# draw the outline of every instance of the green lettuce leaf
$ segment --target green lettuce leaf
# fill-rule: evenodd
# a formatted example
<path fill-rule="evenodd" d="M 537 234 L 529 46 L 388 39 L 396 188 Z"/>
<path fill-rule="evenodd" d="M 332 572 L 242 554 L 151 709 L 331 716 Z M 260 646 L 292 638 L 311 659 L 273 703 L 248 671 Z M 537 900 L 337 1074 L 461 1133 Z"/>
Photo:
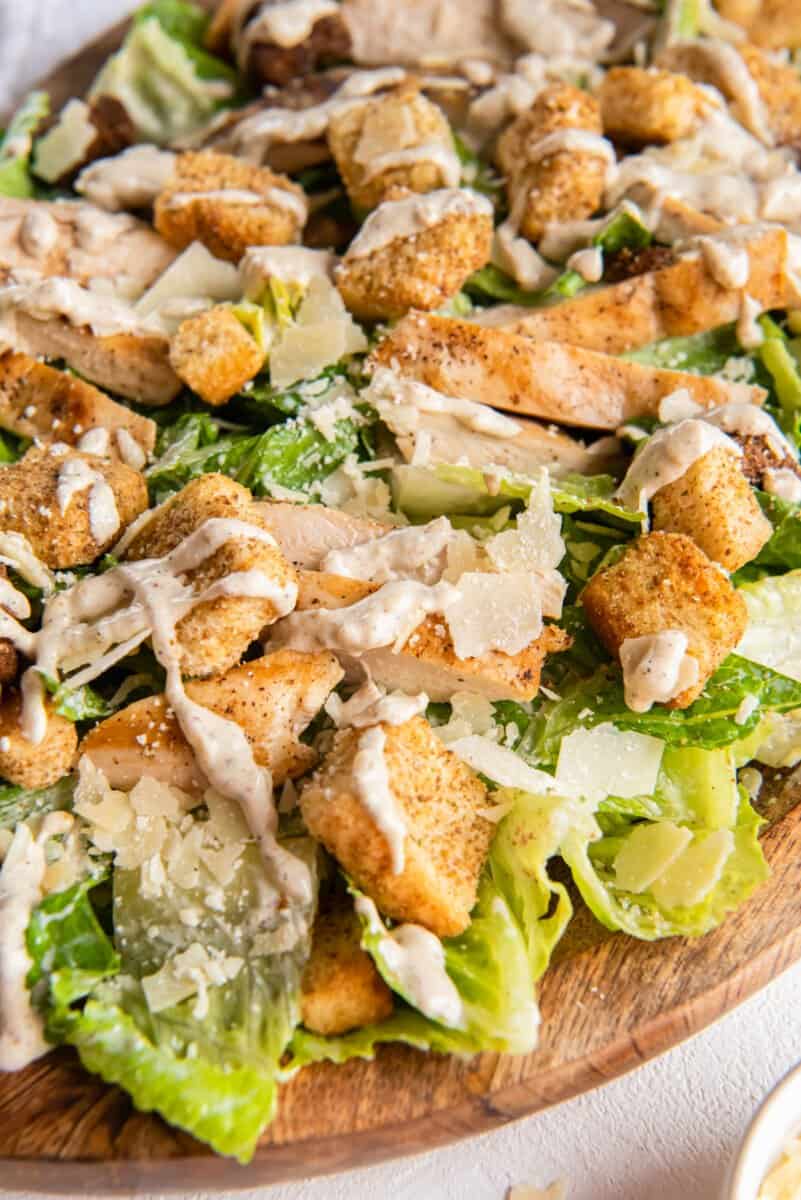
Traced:
<path fill-rule="evenodd" d="M 14 830 L 15 826 L 33 816 L 39 816 L 56 810 L 71 810 L 74 787 L 74 776 L 66 776 L 56 784 L 44 789 L 30 790 L 11 784 L 0 784 L 0 829 Z"/>
<path fill-rule="evenodd" d="M 329 1061 L 341 1064 L 353 1058 L 372 1060 L 380 1044 L 401 1043 L 423 1051 L 431 1050 L 441 1053 L 471 1054 L 475 1049 L 465 1035 L 436 1024 L 414 1009 L 399 1003 L 392 1015 L 382 1022 L 363 1027 L 339 1036 L 325 1036 L 313 1033 L 300 1025 L 294 1032 L 288 1049 L 289 1059 L 283 1070 L 284 1077 L 290 1077 L 303 1067 L 315 1062 Z"/>
<path fill-rule="evenodd" d="M 781 427 L 798 446 L 801 441 L 801 372 L 794 344 L 777 324 L 767 316 L 758 319 L 765 338 L 757 351 L 758 358 L 765 369 L 771 382 L 771 391 L 775 409 L 774 413 Z"/>
<path fill-rule="evenodd" d="M 237 76 L 231 67 L 210 55 L 185 35 L 195 19 L 186 13 L 182 15 L 175 4 L 156 3 L 147 6 L 134 23 L 119 51 L 108 59 L 90 89 L 89 96 L 111 95 L 123 104 L 141 139 L 164 144 L 189 134 L 209 120 L 222 105 L 234 103 L 237 97 Z"/>
<path fill-rule="evenodd" d="M 744 658 L 769 669 L 782 672 L 794 681 L 801 681 L 801 570 L 796 570 L 779 577 L 768 577 L 756 582 L 743 585 L 739 590 L 748 608 L 749 622 L 744 636 L 738 649 Z M 778 706 L 780 711 L 796 706 Z"/>
<path fill-rule="evenodd" d="M 762 510 L 773 526 L 773 534 L 752 562 L 739 570 L 733 577 L 734 583 L 753 582 L 768 574 L 801 568 L 801 506 L 756 489 L 755 494 Z"/>
<path fill-rule="evenodd" d="M 41 91 L 33 91 L 24 99 L 12 118 L 0 142 L 0 195 L 22 198 L 30 198 L 36 194 L 36 188 L 29 171 L 34 133 L 49 113 L 50 103 L 48 93 Z"/>

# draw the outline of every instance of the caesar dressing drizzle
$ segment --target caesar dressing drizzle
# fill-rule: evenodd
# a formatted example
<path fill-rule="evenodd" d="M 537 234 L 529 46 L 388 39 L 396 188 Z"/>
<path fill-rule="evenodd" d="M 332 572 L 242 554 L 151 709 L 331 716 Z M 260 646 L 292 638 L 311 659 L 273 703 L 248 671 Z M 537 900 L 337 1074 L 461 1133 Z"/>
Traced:
<path fill-rule="evenodd" d="M 387 844 L 389 850 L 393 875 L 402 874 L 405 864 L 404 846 L 406 835 L 406 827 L 402 812 L 392 791 L 385 755 L 386 734 L 379 724 L 368 728 L 360 735 L 352 767 L 352 777 L 356 796 L 372 818 Z"/>
<path fill-rule="evenodd" d="M 467 189 L 451 187 L 383 202 L 370 213 L 346 252 L 345 261 L 368 256 L 400 239 L 413 237 L 453 216 L 492 216 L 492 205 L 486 197 Z"/>

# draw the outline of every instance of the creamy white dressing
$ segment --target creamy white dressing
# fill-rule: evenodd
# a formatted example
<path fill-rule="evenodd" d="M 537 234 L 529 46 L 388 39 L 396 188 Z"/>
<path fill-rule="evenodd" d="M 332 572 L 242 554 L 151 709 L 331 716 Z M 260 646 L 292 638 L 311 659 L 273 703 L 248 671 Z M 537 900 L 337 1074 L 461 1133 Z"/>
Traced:
<path fill-rule="evenodd" d="M 31 616 L 30 602 L 27 596 L 16 588 L 8 578 L 0 576 L 0 607 L 21 621 Z"/>
<path fill-rule="evenodd" d="M 108 455 L 110 446 L 111 435 L 108 429 L 100 425 L 89 430 L 81 436 L 76 445 L 76 449 L 83 453 L 91 454 L 102 457 Z"/>
<path fill-rule="evenodd" d="M 568 269 L 575 271 L 588 283 L 596 283 L 600 281 L 603 275 L 604 262 L 602 249 L 598 247 L 589 247 L 573 253 L 567 260 Z"/>
<path fill-rule="evenodd" d="M 666 703 L 698 682 L 699 664 L 697 659 L 687 652 L 688 640 L 684 632 L 677 630 L 666 630 L 658 633 L 625 639 L 618 650 L 623 673 L 625 703 L 630 710 L 639 713 L 649 712 L 654 703 Z"/>
<path fill-rule="evenodd" d="M 332 252 L 293 245 L 283 246 L 249 247 L 238 265 L 245 295 L 256 299 L 262 292 L 266 283 L 273 278 L 289 283 L 295 283 L 305 288 L 316 278 L 329 280 L 336 260 Z"/>
<path fill-rule="evenodd" d="M 403 872 L 405 864 L 405 853 L 404 848 L 407 831 L 403 814 L 392 791 L 385 755 L 386 734 L 380 725 L 372 725 L 360 735 L 352 766 L 352 780 L 356 796 L 370 815 L 385 840 L 390 853 L 392 873 L 396 875 Z"/>
<path fill-rule="evenodd" d="M 333 96 L 321 103 L 301 110 L 275 107 L 267 108 L 244 119 L 231 131 L 230 144 L 232 150 L 251 161 L 264 162 L 272 143 L 289 143 L 320 138 L 325 134 L 332 116 L 348 110 L 364 97 L 402 82 L 407 77 L 404 68 L 389 67 L 370 71 L 354 71 L 343 83 Z"/>
<path fill-rule="evenodd" d="M 492 263 L 508 273 L 520 286 L 530 290 L 541 290 L 556 278 L 557 272 L 528 240 L 518 234 L 528 201 L 528 189 L 520 189 L 515 199 L 509 217 L 494 231 L 491 255 Z"/>
<path fill-rule="evenodd" d="M 423 692 L 413 695 L 398 691 L 387 692 L 369 678 L 346 702 L 332 692 L 325 704 L 325 710 L 337 727 L 365 728 L 380 724 L 395 726 L 403 724 L 426 711 L 430 698 Z"/>
<path fill-rule="evenodd" d="M 114 156 L 98 160 L 83 169 L 76 180 L 75 189 L 95 205 L 111 212 L 150 207 L 173 175 L 177 157 L 174 153 L 149 144 L 134 145 Z"/>
<path fill-rule="evenodd" d="M 788 468 L 769 468 L 763 473 L 762 484 L 762 490 L 783 500 L 796 504 L 801 503 L 801 480 L 795 472 Z"/>
<path fill-rule="evenodd" d="M 0 869 L 0 1070 L 9 1071 L 20 1069 L 51 1049 L 44 1036 L 42 1019 L 32 1006 L 26 978 L 32 964 L 26 947 L 26 932 L 32 912 L 42 898 L 46 862 L 44 841 L 34 837 L 26 823 L 17 825 L 13 840 Z"/>
<path fill-rule="evenodd" d="M 44 258 L 53 250 L 59 239 L 59 226 L 51 213 L 45 207 L 31 207 L 26 213 L 19 225 L 19 240 L 21 248 L 30 256 L 36 258 Z"/>
<path fill-rule="evenodd" d="M 46 735 L 48 722 L 45 704 L 45 691 L 43 679 L 35 665 L 24 670 L 20 680 L 21 709 L 20 720 L 20 729 L 24 739 L 34 745 L 40 745 Z M 26 657 L 34 658 L 33 649 L 38 653 L 40 637 L 36 635 L 36 643 Z"/>
<path fill-rule="evenodd" d="M 310 36 L 316 22 L 323 18 L 335 15 L 340 11 L 340 5 L 333 0 L 284 0 L 284 2 L 264 4 L 246 26 L 238 41 L 237 54 L 240 67 L 245 65 L 252 46 L 260 42 L 266 42 L 288 49 L 298 46 Z"/>
<path fill-rule="evenodd" d="M 736 244 L 724 237 L 702 236 L 693 240 L 700 250 L 705 266 L 715 281 L 722 287 L 733 289 L 740 289 L 746 286 L 750 278 L 751 266 L 747 246 Z"/>
<path fill-rule="evenodd" d="M 36 648 L 36 635 L 22 626 L 16 618 L 7 611 L 7 597 L 4 590 L 0 595 L 0 623 L 0 638 L 7 640 L 22 654 L 28 658 L 34 657 Z M 7 584 L 8 580 L 2 580 L 3 584 Z M 22 593 L 16 593 L 18 597 Z"/>
<path fill-rule="evenodd" d="M 775 140 L 771 131 L 768 113 L 757 84 L 739 51 L 730 42 L 708 38 L 692 43 L 693 53 L 702 53 L 719 75 L 724 90 L 733 96 L 732 104 L 735 114 L 745 127 L 767 146 L 773 146 Z"/>
<path fill-rule="evenodd" d="M 634 458 L 616 494 L 625 506 L 635 510 L 646 511 L 648 502 L 660 489 L 682 477 L 697 460 L 716 447 L 725 447 L 738 456 L 742 455 L 740 447 L 719 429 L 707 421 L 690 418 L 656 432 Z"/>
<path fill-rule="evenodd" d="M 136 470 L 142 470 L 147 462 L 147 453 L 143 447 L 126 428 L 120 428 L 116 430 L 115 438 L 119 455 L 122 462 Z"/>
<path fill-rule="evenodd" d="M 679 388 L 662 398 L 659 403 L 658 412 L 659 420 L 665 424 L 674 423 L 682 420 L 699 416 L 704 413 L 703 406 L 694 400 L 687 388 Z"/>
<path fill-rule="evenodd" d="M 744 349 L 751 350 L 758 348 L 764 341 L 764 332 L 759 324 L 758 319 L 764 310 L 761 304 L 755 297 L 745 294 L 742 299 L 740 310 L 736 324 L 736 332 L 738 340 Z"/>
<path fill-rule="evenodd" d="M 270 187 L 258 192 L 247 189 L 225 188 L 200 191 L 175 192 L 169 198 L 165 206 L 170 209 L 186 207 L 198 201 L 217 201 L 234 205 L 258 206 L 263 205 L 281 208 L 290 212 L 301 224 L 305 223 L 308 213 L 308 204 L 305 198 L 285 188 Z"/>
<path fill-rule="evenodd" d="M 0 563 L 11 567 L 27 582 L 40 589 L 47 595 L 54 589 L 53 573 L 35 555 L 29 542 L 22 534 L 15 532 L 0 532 Z"/>
<path fill-rule="evenodd" d="M 771 450 L 779 457 L 797 457 L 797 452 L 791 442 L 786 438 L 773 418 L 768 412 L 756 405 L 748 403 L 733 402 L 704 412 L 702 419 L 727 433 L 745 437 L 752 436 L 764 438 Z"/>
<path fill-rule="evenodd" d="M 111 296 L 97 294 L 68 278 L 55 276 L 22 280 L 20 273 L 11 272 L 8 283 L 0 288 L 0 316 L 13 319 L 14 312 L 21 312 L 40 320 L 62 317 L 75 327 L 87 326 L 98 336 L 108 336 L 120 333 L 149 333 L 135 311 L 128 303 Z"/>
<path fill-rule="evenodd" d="M 346 252 L 344 262 L 371 255 L 399 239 L 410 238 L 445 221 L 451 216 L 479 216 L 492 219 L 492 204 L 486 197 L 470 190 L 458 188 L 445 188 L 396 200 L 385 201 L 370 213 Z"/>
<path fill-rule="evenodd" d="M 430 585 L 440 579 L 446 564 L 446 550 L 455 533 L 447 517 L 442 516 L 423 526 L 409 526 L 400 528 L 361 544 L 330 551 L 322 561 L 321 571 L 333 574 L 378 583 L 401 579 L 414 579 Z"/>
<path fill-rule="evenodd" d="M 614 165 L 616 161 L 614 148 L 609 140 L 599 134 L 589 130 L 573 128 L 566 128 L 556 130 L 548 134 L 526 150 L 526 165 L 532 165 L 556 154 L 566 152 L 573 154 L 580 153 L 602 158 L 607 164 Z"/>
<path fill-rule="evenodd" d="M 463 1027 L 465 1017 L 463 1005 L 457 989 L 446 970 L 444 949 L 440 940 L 423 926 L 408 923 L 396 926 L 390 931 L 385 928 L 374 903 L 368 896 L 356 896 L 354 903 L 356 912 L 366 922 L 369 932 L 379 939 L 378 949 L 391 973 L 397 989 L 416 1008 L 431 1019 L 454 1028 Z"/>
<path fill-rule="evenodd" d="M 114 491 L 100 472 L 94 469 L 83 459 L 75 457 L 64 460 L 60 469 L 56 487 L 56 497 L 60 512 L 64 515 L 75 496 L 89 489 L 88 504 L 89 525 L 91 536 L 100 547 L 115 535 L 121 524 Z"/>
<path fill-rule="evenodd" d="M 397 580 L 386 583 L 375 592 L 355 603 L 338 609 L 319 608 L 302 612 L 294 612 L 272 629 L 274 642 L 295 649 L 309 651 L 327 649 L 356 657 L 388 645 L 399 651 L 416 628 L 430 613 L 441 612 L 457 592 L 453 586 L 443 581 L 431 586 L 411 580 Z"/>

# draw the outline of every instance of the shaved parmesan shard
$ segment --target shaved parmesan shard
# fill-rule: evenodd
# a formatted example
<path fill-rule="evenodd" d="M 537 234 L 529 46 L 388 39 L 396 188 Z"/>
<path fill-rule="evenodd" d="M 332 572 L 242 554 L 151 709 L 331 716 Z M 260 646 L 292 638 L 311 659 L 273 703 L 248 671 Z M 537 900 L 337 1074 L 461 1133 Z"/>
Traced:
<path fill-rule="evenodd" d="M 665 744 L 659 739 L 631 731 L 621 731 L 610 723 L 603 723 L 591 729 L 579 729 L 565 736 L 561 742 L 556 772 L 556 787 L 561 794 L 577 795 L 591 801 L 599 801 L 610 795 L 623 798 L 651 795 L 655 788 Z"/>
<path fill-rule="evenodd" d="M 481 572 L 470 572 L 463 574 L 454 590 L 455 594 L 445 605 L 444 614 L 457 657 L 463 659 L 481 656 L 491 649 L 511 655 L 521 652 L 540 636 L 543 627 L 541 591 L 538 580 L 531 573 L 516 571 L 498 575 Z"/>
<path fill-rule="evenodd" d="M 470 767 L 484 775 L 500 787 L 512 788 L 539 795 L 559 790 L 557 781 L 547 773 L 528 766 L 516 753 L 482 736 L 473 734 L 450 742 L 448 748 Z"/>
<path fill-rule="evenodd" d="M 554 512 L 547 471 L 544 471 L 530 493 L 527 509 L 518 516 L 515 528 L 498 533 L 487 542 L 486 549 L 498 571 L 545 570 L 557 567 L 566 553 L 561 533 L 561 517 Z"/>
<path fill-rule="evenodd" d="M 270 377 L 273 387 L 286 387 L 302 379 L 312 378 L 329 365 L 348 355 L 366 350 L 368 345 L 365 335 L 353 320 L 336 288 L 324 276 L 316 276 L 311 280 L 307 293 L 300 305 L 294 322 L 285 328 L 270 355 Z"/>
<path fill-rule="evenodd" d="M 223 951 L 194 942 L 186 949 L 169 960 L 155 973 L 142 979 L 142 986 L 150 1011 L 156 1013 L 174 1005 L 193 995 L 198 997 L 192 1015 L 200 1020 L 208 1014 L 208 986 L 220 986 L 235 978 L 241 969 L 244 959 L 234 956 L 226 956 Z"/>
<path fill-rule="evenodd" d="M 683 852 L 664 872 L 651 888 L 651 892 L 658 904 L 667 909 L 690 907 L 699 903 L 708 895 L 721 879 L 726 863 L 734 848 L 734 835 L 731 830 L 724 829 L 697 836 Z"/>
<path fill-rule="evenodd" d="M 682 853 L 692 840 L 692 831 L 668 821 L 636 825 L 628 835 L 614 861 L 615 881 L 616 886 L 626 891 L 640 893 L 649 889 Z"/>

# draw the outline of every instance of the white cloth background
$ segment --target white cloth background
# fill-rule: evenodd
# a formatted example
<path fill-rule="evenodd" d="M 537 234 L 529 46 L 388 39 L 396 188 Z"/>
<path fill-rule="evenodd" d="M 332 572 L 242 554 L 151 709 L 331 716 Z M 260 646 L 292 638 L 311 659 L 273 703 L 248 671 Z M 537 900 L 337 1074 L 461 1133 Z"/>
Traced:
<path fill-rule="evenodd" d="M 489 1135 L 423 1156 L 307 1183 L 236 1193 L 239 1200 L 484 1200 L 501 1200 L 510 1183 L 545 1184 L 559 1177 L 570 1181 L 569 1200 L 717 1200 L 722 1177 L 743 1129 L 762 1096 L 801 1056 L 801 965 L 788 971 L 760 994 L 706 1032 L 631 1075 L 549 1111 Z M 0 112 L 56 63 L 134 6 L 125 0 L 0 0 Z M 33 1199 L 14 1193 L 15 1200 Z"/>

